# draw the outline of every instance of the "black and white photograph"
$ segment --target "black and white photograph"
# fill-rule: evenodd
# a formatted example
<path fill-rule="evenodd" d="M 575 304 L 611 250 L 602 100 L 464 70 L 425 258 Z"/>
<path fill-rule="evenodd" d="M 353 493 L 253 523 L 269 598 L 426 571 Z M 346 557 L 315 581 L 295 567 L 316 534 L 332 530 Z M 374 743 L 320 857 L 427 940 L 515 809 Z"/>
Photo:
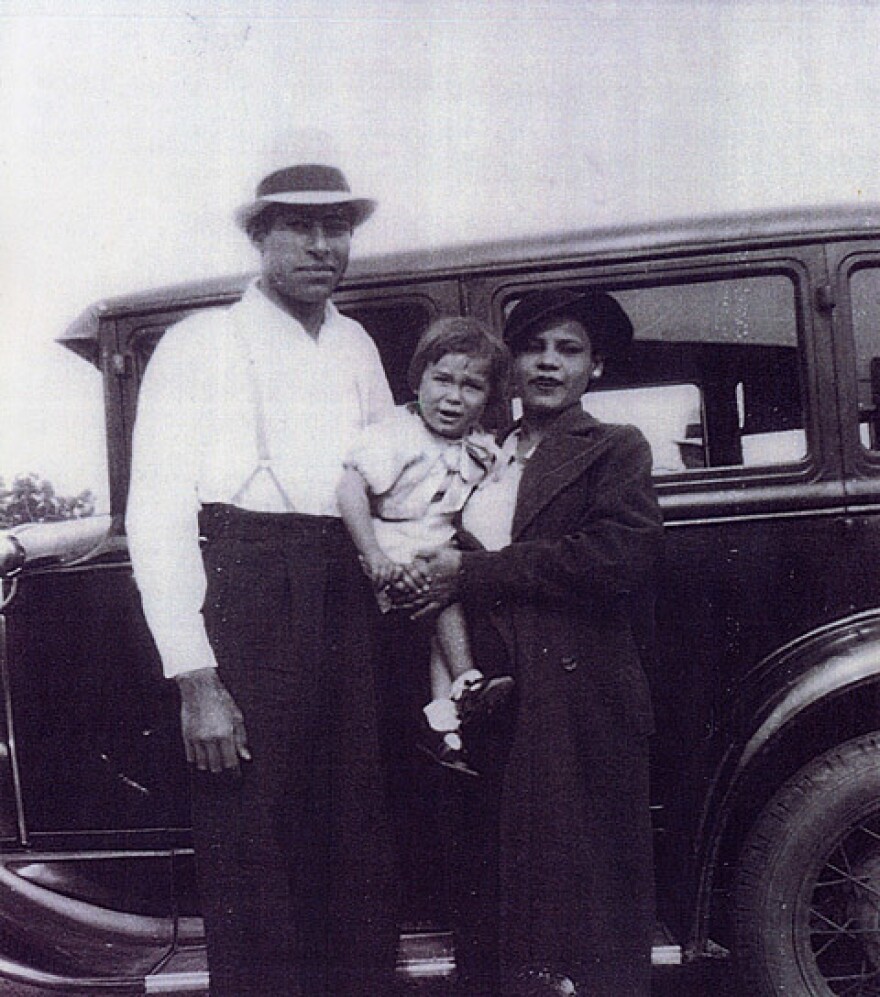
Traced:
<path fill-rule="evenodd" d="M 244 997 L 880 997 L 880 1 L 847 0 L 0 0 L 0 996 Z"/>

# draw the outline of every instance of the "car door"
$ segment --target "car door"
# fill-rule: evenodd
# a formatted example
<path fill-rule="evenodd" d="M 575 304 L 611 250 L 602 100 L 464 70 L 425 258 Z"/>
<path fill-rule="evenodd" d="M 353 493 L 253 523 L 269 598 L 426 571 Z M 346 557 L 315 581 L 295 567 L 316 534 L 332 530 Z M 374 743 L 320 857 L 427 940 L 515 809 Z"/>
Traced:
<path fill-rule="evenodd" d="M 846 572 L 850 586 L 850 601 L 853 611 L 880 608 L 880 240 L 854 240 L 831 244 L 828 248 L 831 302 L 833 306 L 835 361 L 838 374 L 840 415 L 848 513 L 840 554 L 846 557 L 840 568 Z"/>
<path fill-rule="evenodd" d="M 26 959 L 28 970 L 73 977 L 140 976 L 161 963 L 174 945 L 175 929 L 172 848 L 185 823 L 185 776 L 179 763 L 179 736 L 169 720 L 173 715 L 172 693 L 158 676 L 123 547 L 115 540 L 110 510 L 102 505 L 93 517 L 17 526 L 23 545 L 43 552 L 17 577 L 5 583 L 0 658 L 5 724 L 4 751 L 4 816 L 14 815 L 14 823 L 4 824 L 0 854 L 0 934 L 4 959 Z M 102 378 L 96 370 L 86 370 L 97 408 L 104 410 L 109 352 Z M 71 468 L 103 467 L 104 436 L 101 432 L 100 453 L 70 453 Z M 95 482 L 96 493 L 107 495 L 106 483 Z"/>
<path fill-rule="evenodd" d="M 606 371 L 583 405 L 603 420 L 638 424 L 653 448 L 655 481 L 666 521 L 666 558 L 657 607 L 657 638 L 651 677 L 657 716 L 654 776 L 660 901 L 664 918 L 680 937 L 687 934 L 698 891 L 700 834 L 715 773 L 740 724 L 753 668 L 776 647 L 845 610 L 846 595 L 835 565 L 824 556 L 830 536 L 844 529 L 844 499 L 837 446 L 837 418 L 827 318 L 815 307 L 817 286 L 825 280 L 821 245 L 697 253 L 559 268 L 544 274 L 534 269 L 474 283 L 467 296 L 498 328 L 514 303 L 528 291 L 549 286 L 600 287 L 615 296 L 635 324 L 635 339 L 628 363 Z"/>

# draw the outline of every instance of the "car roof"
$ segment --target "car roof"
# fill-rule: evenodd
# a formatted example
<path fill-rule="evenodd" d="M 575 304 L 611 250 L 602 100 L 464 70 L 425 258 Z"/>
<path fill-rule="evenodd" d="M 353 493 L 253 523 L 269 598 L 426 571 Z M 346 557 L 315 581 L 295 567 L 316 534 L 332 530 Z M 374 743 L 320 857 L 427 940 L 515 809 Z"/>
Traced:
<path fill-rule="evenodd" d="M 563 264 L 568 261 L 621 257 L 628 259 L 645 255 L 715 251 L 783 243 L 791 244 L 832 239 L 850 239 L 880 234 L 880 203 L 755 211 L 678 218 L 593 229 L 586 229 L 374 255 L 352 260 L 342 289 L 380 283 L 404 283 L 432 277 L 438 278 L 497 269 L 526 267 L 531 264 Z M 238 297 L 255 274 L 249 273 L 192 281 L 106 299 L 91 305 L 57 339 L 77 352 L 92 357 L 100 320 L 128 315 L 223 304 Z"/>

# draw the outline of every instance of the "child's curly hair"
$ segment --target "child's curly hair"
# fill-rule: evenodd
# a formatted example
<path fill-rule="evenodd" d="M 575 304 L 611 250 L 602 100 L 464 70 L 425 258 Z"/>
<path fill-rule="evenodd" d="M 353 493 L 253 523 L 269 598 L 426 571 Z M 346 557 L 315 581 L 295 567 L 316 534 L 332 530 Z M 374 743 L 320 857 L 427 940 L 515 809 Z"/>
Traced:
<path fill-rule="evenodd" d="M 408 369 L 408 383 L 413 391 L 417 391 L 426 368 L 448 354 L 460 354 L 473 358 L 488 359 L 490 390 L 487 408 L 506 400 L 508 395 L 511 363 L 509 350 L 500 337 L 485 323 L 475 318 L 463 316 L 441 317 L 430 324 L 418 342 Z"/>

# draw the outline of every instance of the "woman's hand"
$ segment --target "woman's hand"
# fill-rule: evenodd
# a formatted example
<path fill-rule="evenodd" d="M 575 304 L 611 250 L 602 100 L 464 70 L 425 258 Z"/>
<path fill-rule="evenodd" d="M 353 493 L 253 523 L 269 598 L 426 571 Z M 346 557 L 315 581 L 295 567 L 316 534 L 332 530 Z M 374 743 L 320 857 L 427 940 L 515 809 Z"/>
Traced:
<path fill-rule="evenodd" d="M 419 562 L 411 562 L 402 566 L 402 574 L 400 579 L 396 581 L 395 587 L 398 592 L 414 596 L 426 594 L 429 590 L 429 577 L 423 564 Z"/>
<path fill-rule="evenodd" d="M 450 548 L 441 548 L 436 550 L 418 552 L 410 567 L 411 572 L 417 573 L 421 583 L 418 591 L 414 593 L 397 588 L 392 588 L 389 593 L 396 608 L 410 611 L 412 619 L 419 619 L 438 613 L 447 606 L 456 601 L 459 595 L 459 575 L 461 567 L 461 552 Z"/>

